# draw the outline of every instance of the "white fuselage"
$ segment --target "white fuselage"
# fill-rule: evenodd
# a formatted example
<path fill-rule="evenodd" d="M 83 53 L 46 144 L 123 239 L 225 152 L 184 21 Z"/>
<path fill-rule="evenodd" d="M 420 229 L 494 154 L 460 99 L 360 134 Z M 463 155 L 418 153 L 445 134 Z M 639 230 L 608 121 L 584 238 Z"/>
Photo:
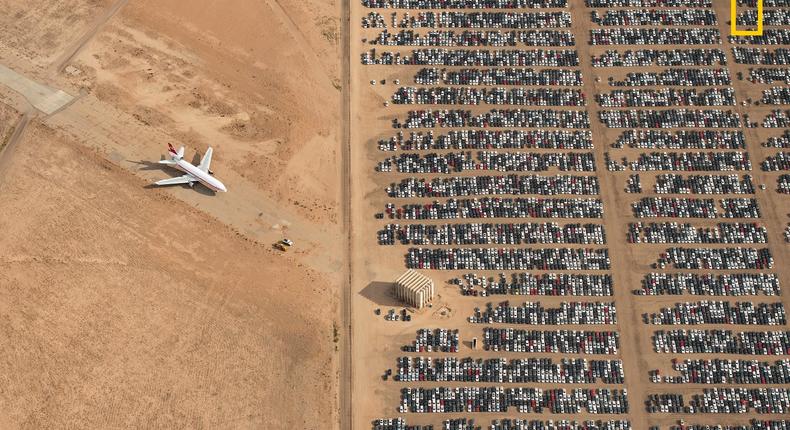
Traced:
<path fill-rule="evenodd" d="M 175 168 L 193 176 L 202 184 L 215 191 L 223 192 L 227 192 L 227 189 L 222 182 L 221 182 L 208 173 L 188 162 L 182 159 L 173 161 L 177 164 L 173 165 Z"/>

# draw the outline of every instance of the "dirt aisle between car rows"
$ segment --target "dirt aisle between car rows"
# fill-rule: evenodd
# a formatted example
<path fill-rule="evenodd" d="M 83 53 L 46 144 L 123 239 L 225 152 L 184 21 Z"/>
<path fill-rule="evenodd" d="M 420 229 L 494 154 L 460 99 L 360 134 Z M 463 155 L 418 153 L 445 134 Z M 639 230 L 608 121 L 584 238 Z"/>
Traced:
<path fill-rule="evenodd" d="M 592 52 L 588 43 L 590 31 L 589 12 L 583 0 L 569 0 L 569 7 L 574 25 L 572 26 L 584 81 L 583 91 L 587 96 L 587 110 L 590 120 L 590 127 L 593 137 L 593 145 L 604 210 L 603 222 L 607 236 L 607 246 L 611 260 L 614 293 L 613 297 L 618 315 L 617 329 L 620 334 L 620 357 L 623 361 L 625 380 L 624 386 L 627 390 L 631 407 L 628 414 L 634 429 L 647 429 L 649 426 L 646 412 L 641 403 L 645 398 L 647 381 L 645 371 L 649 368 L 644 356 L 645 345 L 649 345 L 650 333 L 642 323 L 640 313 L 636 305 L 636 299 L 632 291 L 639 282 L 639 274 L 633 272 L 632 268 L 640 266 L 631 253 L 631 248 L 623 239 L 626 233 L 627 219 L 623 216 L 623 208 L 628 208 L 629 204 L 625 199 L 622 190 L 624 186 L 613 173 L 608 171 L 605 161 L 605 154 L 611 142 L 607 141 L 604 127 L 598 119 L 600 109 L 593 96 L 605 89 L 596 78 L 599 74 L 592 66 L 590 59 Z"/>

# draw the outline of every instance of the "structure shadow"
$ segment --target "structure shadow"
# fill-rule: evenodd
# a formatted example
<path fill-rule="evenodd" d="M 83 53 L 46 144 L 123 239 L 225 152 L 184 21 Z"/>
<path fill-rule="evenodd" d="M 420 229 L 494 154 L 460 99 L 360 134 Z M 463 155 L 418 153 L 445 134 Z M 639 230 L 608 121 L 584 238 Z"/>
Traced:
<path fill-rule="evenodd" d="M 375 281 L 370 283 L 358 293 L 365 298 L 382 307 L 402 307 L 405 305 L 395 297 L 394 292 L 395 284 L 390 282 L 379 282 Z"/>

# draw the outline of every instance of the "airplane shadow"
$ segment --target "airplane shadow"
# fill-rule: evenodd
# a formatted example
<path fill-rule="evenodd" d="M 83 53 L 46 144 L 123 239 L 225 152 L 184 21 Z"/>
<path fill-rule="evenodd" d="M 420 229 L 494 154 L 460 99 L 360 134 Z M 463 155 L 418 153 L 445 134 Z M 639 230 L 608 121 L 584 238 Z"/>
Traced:
<path fill-rule="evenodd" d="M 196 184 L 192 187 L 192 191 L 196 192 L 203 195 L 210 196 L 215 196 L 217 193 L 201 184 Z M 151 183 L 144 186 L 143 188 L 148 189 L 161 189 L 171 187 L 179 187 L 187 189 L 190 188 L 188 184 L 183 184 L 163 186 L 159 186 L 155 184 Z"/>
<path fill-rule="evenodd" d="M 214 191 L 201 184 L 195 184 L 193 188 L 193 190 L 201 194 L 209 196 L 215 196 L 217 193 Z M 189 187 L 187 186 L 185 185 L 185 187 Z"/>
<path fill-rule="evenodd" d="M 174 170 L 166 165 L 155 162 L 144 160 L 139 161 L 129 160 L 124 160 L 124 161 L 142 166 L 137 170 L 149 171 L 154 170 L 169 171 Z"/>

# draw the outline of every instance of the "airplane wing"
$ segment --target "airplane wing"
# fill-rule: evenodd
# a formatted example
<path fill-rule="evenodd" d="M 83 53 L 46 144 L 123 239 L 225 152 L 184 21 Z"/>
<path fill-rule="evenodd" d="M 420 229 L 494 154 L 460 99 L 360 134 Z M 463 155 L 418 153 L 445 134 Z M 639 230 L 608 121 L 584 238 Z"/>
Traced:
<path fill-rule="evenodd" d="M 182 176 L 174 178 L 161 180 L 156 182 L 155 184 L 160 186 L 169 185 L 186 184 L 195 182 L 199 181 L 194 176 L 187 174 Z"/>
<path fill-rule="evenodd" d="M 213 150 L 211 147 L 209 147 L 203 157 L 198 167 L 200 169 L 205 172 L 209 172 L 211 162 L 212 158 Z"/>

